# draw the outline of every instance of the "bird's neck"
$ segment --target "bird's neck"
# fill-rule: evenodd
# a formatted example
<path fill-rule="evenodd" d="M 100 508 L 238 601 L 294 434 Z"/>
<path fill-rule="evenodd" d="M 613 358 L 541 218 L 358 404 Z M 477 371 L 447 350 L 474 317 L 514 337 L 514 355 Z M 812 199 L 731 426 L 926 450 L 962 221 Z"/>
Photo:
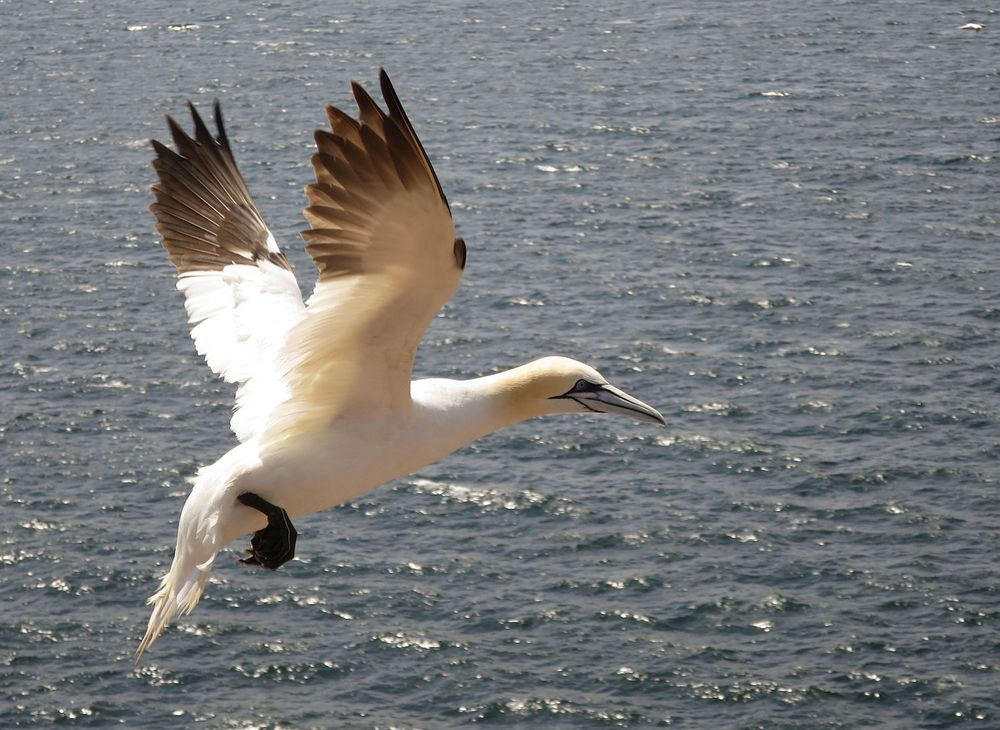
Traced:
<path fill-rule="evenodd" d="M 491 417 L 487 419 L 486 426 L 494 426 L 488 433 L 527 419 L 560 411 L 558 403 L 547 399 L 544 384 L 538 377 L 537 366 L 534 362 L 505 371 L 465 382 L 475 399 L 484 405 Z"/>
<path fill-rule="evenodd" d="M 416 381 L 413 385 L 413 400 L 426 420 L 429 431 L 436 432 L 440 443 L 450 451 L 493 432 L 527 419 L 564 410 L 560 401 L 547 400 L 542 391 L 543 387 L 538 382 L 535 363 L 525 365 L 495 374 L 465 381 L 445 380 L 432 380 Z"/>

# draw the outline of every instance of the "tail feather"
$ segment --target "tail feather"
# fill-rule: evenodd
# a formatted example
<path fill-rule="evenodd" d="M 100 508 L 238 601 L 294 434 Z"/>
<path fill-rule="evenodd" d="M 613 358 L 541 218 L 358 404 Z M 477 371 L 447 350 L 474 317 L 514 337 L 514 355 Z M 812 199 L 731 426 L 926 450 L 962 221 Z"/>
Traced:
<path fill-rule="evenodd" d="M 179 565 L 176 558 L 169 572 L 162 578 L 159 590 L 148 599 L 147 604 L 152 605 L 153 609 L 145 634 L 138 647 L 135 658 L 137 662 L 145 652 L 163 632 L 168 624 L 175 616 L 189 614 L 196 606 L 201 596 L 210 574 L 210 569 L 214 559 L 214 554 L 209 560 L 193 566 Z"/>
<path fill-rule="evenodd" d="M 154 607 L 145 634 L 136 651 L 136 662 L 161 634 L 175 616 L 188 614 L 195 608 L 207 583 L 216 554 L 224 546 L 219 529 L 220 501 L 226 501 L 216 489 L 211 470 L 203 469 L 199 473 L 195 486 L 184 505 L 179 522 L 174 558 L 169 571 L 161 580 L 159 588 L 146 602 Z"/>

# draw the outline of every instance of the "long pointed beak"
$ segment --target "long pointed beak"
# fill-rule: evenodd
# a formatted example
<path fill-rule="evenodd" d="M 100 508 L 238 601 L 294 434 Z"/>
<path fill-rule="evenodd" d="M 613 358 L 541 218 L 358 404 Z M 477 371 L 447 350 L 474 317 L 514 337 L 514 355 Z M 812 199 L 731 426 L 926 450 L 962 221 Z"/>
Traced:
<path fill-rule="evenodd" d="M 590 392 L 575 394 L 572 397 L 588 408 L 595 411 L 619 414 L 628 416 L 640 421 L 666 426 L 666 422 L 664 418 L 656 409 L 619 389 L 609 384 L 604 384 Z"/>

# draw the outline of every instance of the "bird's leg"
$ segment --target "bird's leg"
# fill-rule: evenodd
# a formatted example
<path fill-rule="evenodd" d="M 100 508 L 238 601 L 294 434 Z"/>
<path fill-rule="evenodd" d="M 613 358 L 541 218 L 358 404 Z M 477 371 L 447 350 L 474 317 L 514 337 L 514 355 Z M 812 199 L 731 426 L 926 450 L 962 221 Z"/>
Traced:
<path fill-rule="evenodd" d="M 297 533 L 284 509 L 270 503 L 253 493 L 245 492 L 236 497 L 239 502 L 262 513 L 267 517 L 268 523 L 266 527 L 255 532 L 251 540 L 251 546 L 247 551 L 251 556 L 243 559 L 239 562 L 250 565 L 260 565 L 273 571 L 294 557 Z"/>

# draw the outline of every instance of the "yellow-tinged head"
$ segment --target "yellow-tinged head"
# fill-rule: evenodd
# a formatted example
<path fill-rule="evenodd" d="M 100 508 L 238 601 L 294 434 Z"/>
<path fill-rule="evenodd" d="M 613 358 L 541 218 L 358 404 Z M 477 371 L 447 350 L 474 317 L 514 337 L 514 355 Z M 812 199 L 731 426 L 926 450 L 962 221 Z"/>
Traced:
<path fill-rule="evenodd" d="M 613 386 L 595 369 L 583 363 L 565 357 L 549 356 L 501 374 L 501 386 L 524 417 L 563 412 L 581 412 L 612 413 L 666 426 L 663 416 L 656 409 Z"/>

